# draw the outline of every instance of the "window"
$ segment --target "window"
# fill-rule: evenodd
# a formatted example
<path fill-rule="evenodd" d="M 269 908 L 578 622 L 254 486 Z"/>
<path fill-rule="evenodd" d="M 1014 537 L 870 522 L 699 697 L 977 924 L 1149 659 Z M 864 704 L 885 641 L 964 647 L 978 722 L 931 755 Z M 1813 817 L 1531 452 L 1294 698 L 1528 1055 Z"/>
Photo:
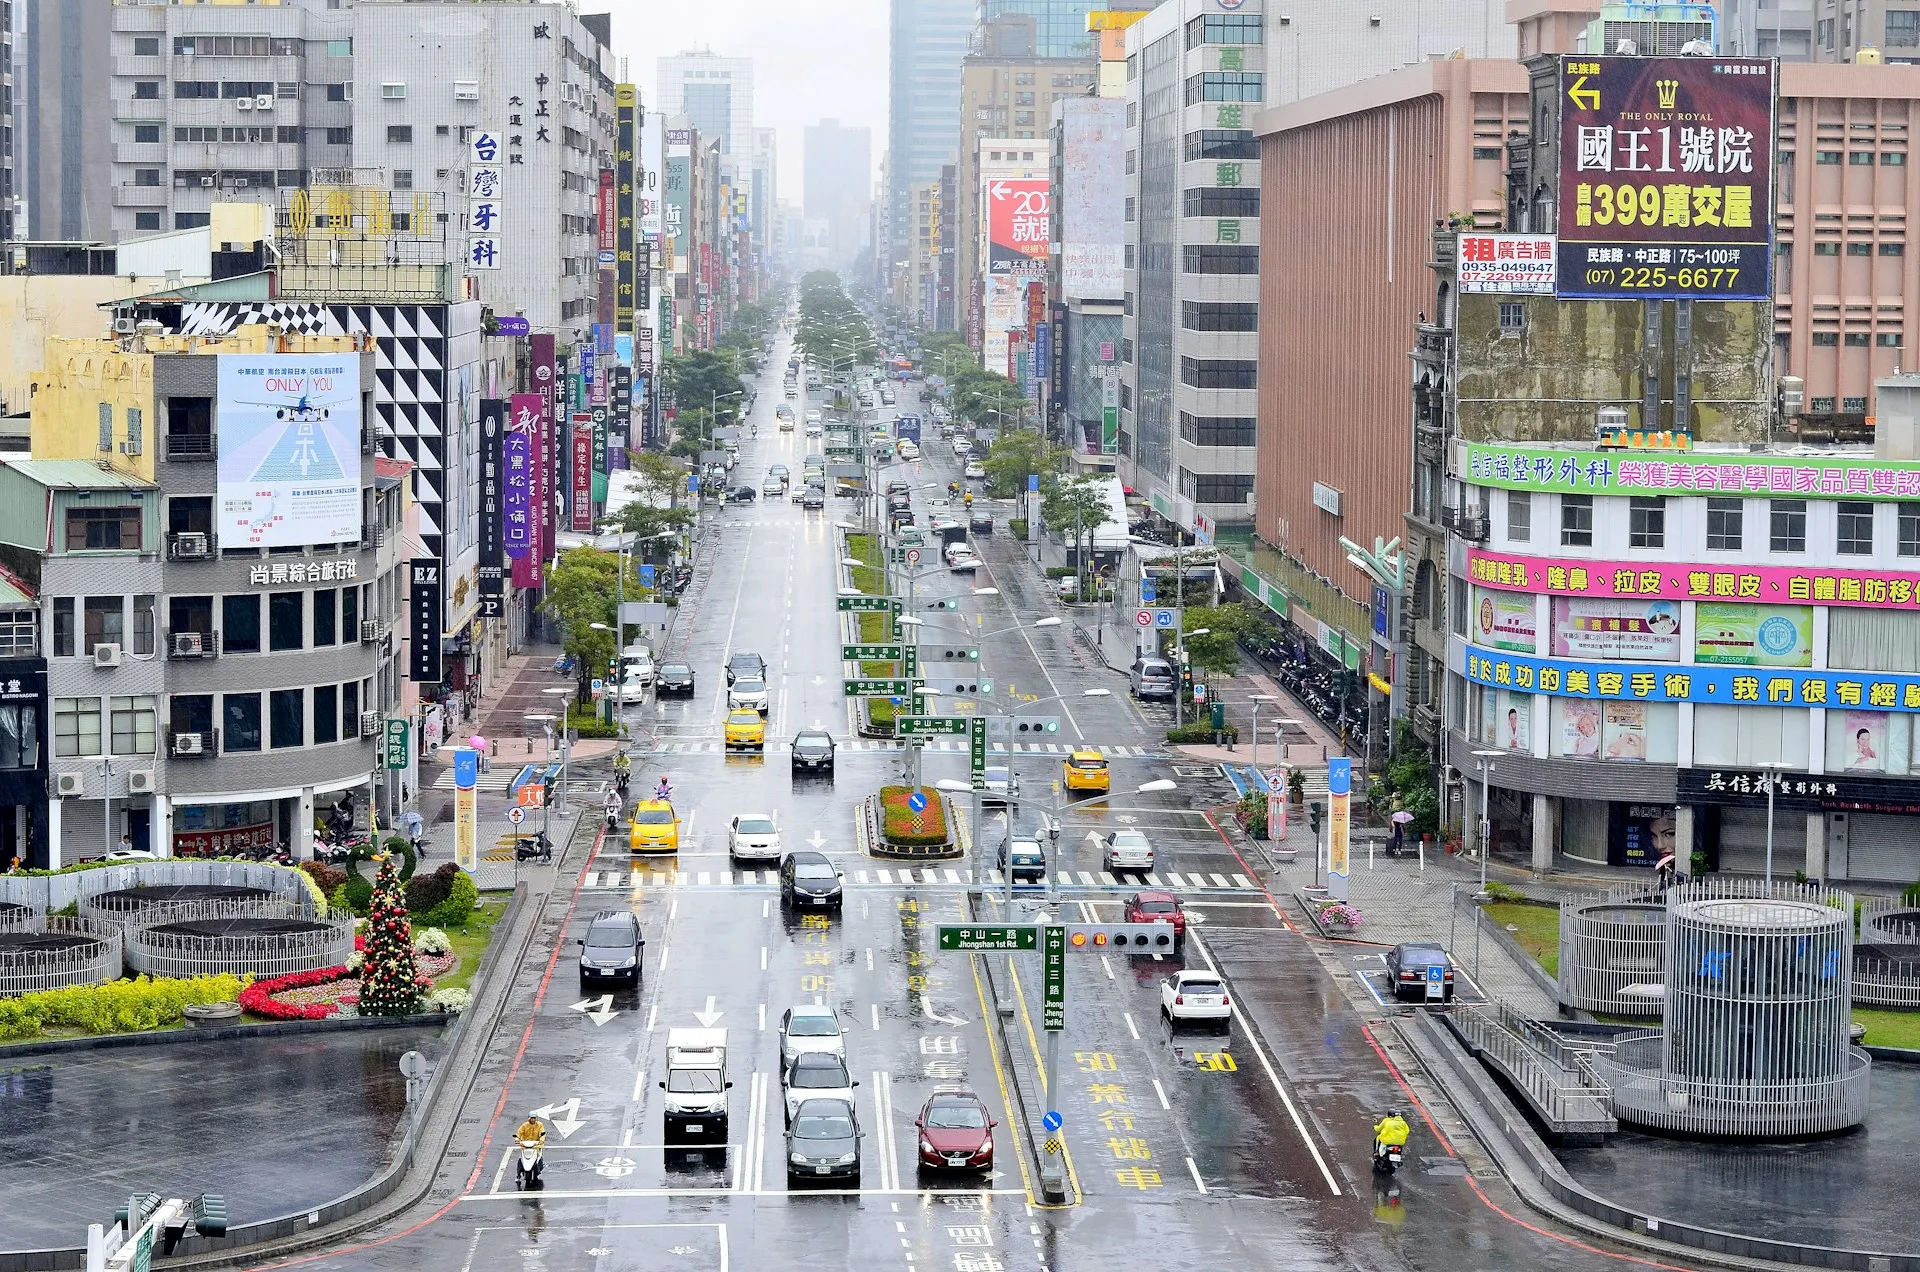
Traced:
<path fill-rule="evenodd" d="M 325 129 L 326 139 L 326 145 L 344 146 L 352 144 L 352 126 L 330 127 Z"/>
<path fill-rule="evenodd" d="M 101 755 L 101 711 L 99 698 L 56 698 L 54 708 L 54 753 L 57 758 Z"/>
<path fill-rule="evenodd" d="M 1816 165 L 1821 166 L 1838 166 L 1842 160 L 1842 152 L 1835 150 L 1818 150 L 1816 154 Z"/>
<path fill-rule="evenodd" d="M 134 142 L 139 143 L 159 143 L 161 139 L 161 126 L 157 124 L 136 124 L 134 128 Z"/>
<path fill-rule="evenodd" d="M 1707 549 L 1714 551 L 1740 551 L 1743 547 L 1743 528 L 1744 502 L 1737 498 L 1711 498 L 1707 499 Z"/>
<path fill-rule="evenodd" d="M 1629 501 L 1629 546 L 1635 548 L 1656 549 L 1664 547 L 1665 513 L 1665 497 L 1632 497 Z"/>
<path fill-rule="evenodd" d="M 1202 44 L 1257 44 L 1263 41 L 1262 17 L 1258 15 L 1234 14 L 1216 14 L 1192 18 L 1186 25 L 1186 48 L 1190 50 Z"/>
<path fill-rule="evenodd" d="M 1818 256 L 1835 257 L 1840 255 L 1841 246 L 1838 241 L 1830 240 L 1815 241 L 1814 248 L 1814 254 Z"/>
<path fill-rule="evenodd" d="M 1593 543 L 1593 497 L 1589 495 L 1562 495 L 1560 508 L 1561 526 L 1560 542 L 1564 546 L 1590 547 Z"/>
<path fill-rule="evenodd" d="M 381 97 L 385 100 L 404 100 L 407 95 L 406 85 L 402 83 L 387 82 L 381 84 Z"/>
<path fill-rule="evenodd" d="M 1263 95 L 1263 75 L 1259 73 L 1224 72 L 1204 72 L 1189 77 L 1186 82 L 1186 104 L 1191 105 L 1204 101 L 1261 102 Z"/>
<path fill-rule="evenodd" d="M 1900 557 L 1920 557 L 1920 508 L 1909 505 L 1901 505 L 1898 510 L 1898 535 L 1897 552 Z"/>
<path fill-rule="evenodd" d="M 389 143 L 400 144 L 407 144 L 412 142 L 412 127 L 408 125 L 389 125 L 386 130 L 386 139 Z"/>
<path fill-rule="evenodd" d="M 359 682 L 348 682 L 340 686 L 341 706 L 341 716 L 346 736 L 351 737 L 358 736 L 358 718 L 360 714 L 361 687 Z"/>
<path fill-rule="evenodd" d="M 174 229 L 192 229 L 205 227 L 210 225 L 210 212 L 176 212 L 173 219 Z"/>
<path fill-rule="evenodd" d="M 1809 413 L 1815 415 L 1832 414 L 1835 409 L 1835 398 L 1828 396 L 1816 396 L 1809 399 Z"/>
<path fill-rule="evenodd" d="M 1812 335 L 1811 344 L 1816 347 L 1834 347 L 1838 345 L 1838 333 L 1830 331 L 1825 332 L 1815 331 Z"/>
<path fill-rule="evenodd" d="M 1866 410 L 1866 403 L 1867 399 L 1863 396 L 1842 397 L 1842 413 L 1864 414 Z"/>
<path fill-rule="evenodd" d="M 260 597 L 256 594 L 240 594 L 223 597 L 223 626 L 222 649 L 224 653 L 256 653 L 260 651 Z"/>
<path fill-rule="evenodd" d="M 304 689 L 289 689 L 270 691 L 270 737 L 269 744 L 272 749 L 282 749 L 302 746 L 305 742 Z"/>
<path fill-rule="evenodd" d="M 1531 534 L 1532 497 L 1530 492 L 1508 491 L 1506 497 L 1508 539 L 1515 542 L 1529 542 Z"/>
<path fill-rule="evenodd" d="M 1836 550 L 1841 555 L 1869 556 L 1873 553 L 1874 504 L 1862 502 L 1840 502 L 1837 506 L 1837 527 Z"/>
<path fill-rule="evenodd" d="M 1259 143 L 1251 130 L 1233 130 L 1211 129 L 1185 134 L 1185 159 L 1189 161 L 1208 159 L 1258 159 L 1260 155 Z"/>
<path fill-rule="evenodd" d="M 1903 332 L 1897 331 L 1881 331 L 1875 335 L 1875 344 L 1880 347 L 1903 348 Z"/>
<path fill-rule="evenodd" d="M 1249 474 L 1191 474 L 1182 469 L 1180 476 L 1181 492 L 1198 504 L 1242 504 L 1253 489 L 1253 476 Z"/>
<path fill-rule="evenodd" d="M 1210 217 L 1249 218 L 1258 216 L 1260 190 L 1256 187 L 1239 188 L 1197 187 L 1184 191 L 1184 215 L 1190 217 Z"/>
<path fill-rule="evenodd" d="M 1526 315 L 1526 308 L 1523 302 L 1500 302 L 1498 314 L 1500 330 L 1503 336 L 1517 334 L 1525 329 Z"/>
<path fill-rule="evenodd" d="M 359 588 L 350 586 L 341 590 L 341 627 L 342 637 L 345 642 L 351 643 L 358 639 L 359 619 Z"/>
<path fill-rule="evenodd" d="M 313 687 L 313 743 L 317 745 L 338 741 L 340 737 L 340 727 L 337 686 L 331 685 Z"/>
<path fill-rule="evenodd" d="M 343 102 L 350 99 L 350 85 L 343 83 L 335 83 L 326 85 L 326 100 L 330 102 Z"/>
<path fill-rule="evenodd" d="M 1846 243 L 1846 252 L 1847 256 L 1864 257 L 1872 255 L 1873 245 L 1870 241 L 1854 240 Z"/>
<path fill-rule="evenodd" d="M 0 769 L 9 770 L 32 769 L 40 766 L 40 742 L 38 736 L 37 707 L 29 703 L 0 706 Z"/>
<path fill-rule="evenodd" d="M 272 652 L 292 651 L 303 648 L 303 630 L 304 592 L 279 592 L 268 596 L 268 613 L 269 647 Z"/>
<path fill-rule="evenodd" d="M 1180 429 L 1182 438 L 1190 444 L 1210 446 L 1254 447 L 1257 420 L 1253 417 L 1196 416 L 1183 410 L 1180 414 Z"/>
<path fill-rule="evenodd" d="M 1844 338 L 1844 342 L 1847 347 L 1869 347 L 1871 341 L 1870 334 L 1866 332 L 1847 332 Z"/>
<path fill-rule="evenodd" d="M 160 230 L 162 226 L 162 213 L 155 211 L 135 212 L 135 228 L 139 230 Z"/>
<path fill-rule="evenodd" d="M 336 626 L 337 610 L 336 601 L 337 593 L 335 588 L 313 590 L 313 645 L 318 648 L 338 644 L 338 635 Z"/>
<path fill-rule="evenodd" d="M 1898 257 L 1904 255 L 1904 242 L 1889 241 L 1878 244 L 1878 254 L 1884 257 Z"/>
<path fill-rule="evenodd" d="M 142 546 L 142 528 L 141 509 L 137 507 L 94 507 L 70 508 L 67 513 L 66 547 L 68 551 L 103 550 L 139 550 Z"/>
<path fill-rule="evenodd" d="M 412 190 L 414 186 L 413 171 L 397 169 L 392 173 L 392 187 L 396 190 Z"/>
<path fill-rule="evenodd" d="M 1253 389 L 1257 387 L 1257 361 L 1249 359 L 1202 359 L 1182 356 L 1180 370 L 1182 383 L 1191 387 L 1217 389 Z"/>
<path fill-rule="evenodd" d="M 1770 504 L 1770 551 L 1785 553 L 1800 553 L 1805 551 L 1807 505 L 1805 500 L 1772 500 Z"/>
<path fill-rule="evenodd" d="M 178 100 L 216 100 L 220 98 L 220 84 L 216 81 L 197 81 L 183 80 L 174 82 L 174 98 Z"/>
<path fill-rule="evenodd" d="M 161 171 L 156 168 L 139 168 L 134 171 L 135 187 L 157 187 L 161 185 Z"/>
<path fill-rule="evenodd" d="M 1905 166 L 1905 161 L 1907 156 L 1905 152 L 1882 152 L 1879 162 L 1884 166 Z"/>
<path fill-rule="evenodd" d="M 1182 271 L 1191 274 L 1226 274 L 1249 275 L 1258 273 L 1259 247 L 1232 245 L 1187 245 L 1182 248 Z"/>
<path fill-rule="evenodd" d="M 124 645 L 124 602 L 122 597 L 87 597 L 84 602 L 84 621 L 82 654 L 92 656 L 97 645 L 104 644 Z"/>
<path fill-rule="evenodd" d="M 56 657 L 69 657 L 75 654 L 76 618 L 76 597 L 54 597 L 51 602 L 52 618 L 51 638 L 52 654 Z"/>
<path fill-rule="evenodd" d="M 1257 331 L 1258 304 L 1251 302 L 1206 302 L 1184 301 L 1182 305 L 1182 327 L 1189 330 L 1204 331 L 1249 332 Z"/>
<path fill-rule="evenodd" d="M 133 86 L 132 98 L 136 100 L 159 100 L 161 95 L 159 90 L 161 85 L 156 81 L 136 81 Z"/>
<path fill-rule="evenodd" d="M 1855 151 L 1848 154 L 1848 161 L 1850 166 L 1872 166 L 1874 162 L 1874 152 L 1868 151 Z"/>
<path fill-rule="evenodd" d="M 157 753 L 157 715 L 156 698 L 151 695 L 115 696 L 110 699 L 110 733 L 111 753 L 115 755 L 152 756 Z"/>
<path fill-rule="evenodd" d="M 223 750 L 230 752 L 256 752 L 262 749 L 261 716 L 261 702 L 259 693 L 223 694 L 222 705 L 223 733 Z"/>
<path fill-rule="evenodd" d="M 292 125 L 280 125 L 275 128 L 274 136 L 276 141 L 283 144 L 299 144 L 302 139 L 302 128 Z"/>
<path fill-rule="evenodd" d="M 133 41 L 133 56 L 160 56 L 160 42 L 158 37 L 135 37 Z"/>

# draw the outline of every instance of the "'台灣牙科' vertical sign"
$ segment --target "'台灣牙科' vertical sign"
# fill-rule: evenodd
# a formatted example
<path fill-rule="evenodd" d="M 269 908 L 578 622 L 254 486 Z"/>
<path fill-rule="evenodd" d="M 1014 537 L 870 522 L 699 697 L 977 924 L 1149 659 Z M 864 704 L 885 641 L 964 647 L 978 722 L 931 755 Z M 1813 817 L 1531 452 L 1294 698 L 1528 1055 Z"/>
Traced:
<path fill-rule="evenodd" d="M 1556 295 L 1563 298 L 1704 299 L 1768 300 L 1772 295 L 1770 233 L 1773 204 L 1775 63 L 1768 58 L 1562 55 L 1558 64 L 1561 116 Z"/>
<path fill-rule="evenodd" d="M 632 332 L 636 305 L 635 200 L 637 90 L 633 84 L 617 84 L 615 88 L 616 118 L 615 188 L 617 208 L 615 249 L 617 266 L 616 293 L 616 329 L 623 333 Z"/>
<path fill-rule="evenodd" d="M 409 679 L 419 683 L 438 684 L 442 678 L 442 608 L 443 604 L 442 565 L 437 557 L 410 558 L 408 584 L 410 658 Z"/>
<path fill-rule="evenodd" d="M 505 158 L 501 152 L 502 136 L 489 128 L 475 128 L 471 136 L 468 169 L 468 266 L 473 269 L 500 270 L 503 239 L 502 204 Z"/>
<path fill-rule="evenodd" d="M 478 534 L 478 577 L 481 617 L 504 617 L 504 485 L 506 418 L 506 401 L 496 398 L 485 398 L 480 403 L 480 498 Z"/>

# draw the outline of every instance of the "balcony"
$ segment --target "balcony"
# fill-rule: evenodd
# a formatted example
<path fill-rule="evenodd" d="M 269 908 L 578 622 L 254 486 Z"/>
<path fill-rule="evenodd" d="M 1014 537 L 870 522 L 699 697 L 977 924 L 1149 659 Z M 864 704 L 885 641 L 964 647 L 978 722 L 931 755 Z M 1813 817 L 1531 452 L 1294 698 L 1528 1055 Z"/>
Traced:
<path fill-rule="evenodd" d="M 169 431 L 166 438 L 166 458 L 172 462 L 211 462 L 215 457 L 215 439 L 211 433 Z"/>
<path fill-rule="evenodd" d="M 216 658 L 219 654 L 219 637 L 217 632 L 188 629 L 178 629 L 168 628 L 166 634 L 166 653 L 169 660 L 195 660 Z"/>

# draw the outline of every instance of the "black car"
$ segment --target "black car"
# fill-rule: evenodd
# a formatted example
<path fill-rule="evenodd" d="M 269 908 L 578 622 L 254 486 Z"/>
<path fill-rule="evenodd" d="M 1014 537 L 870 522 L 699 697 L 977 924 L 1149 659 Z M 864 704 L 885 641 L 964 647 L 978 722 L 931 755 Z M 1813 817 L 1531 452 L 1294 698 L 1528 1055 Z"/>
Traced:
<path fill-rule="evenodd" d="M 1412 991 L 1412 997 L 1426 998 L 1429 968 L 1441 968 L 1442 1000 L 1449 1001 L 1454 997 L 1454 972 L 1449 958 L 1440 944 L 1432 942 L 1408 942 L 1394 946 L 1385 957 L 1390 988 L 1396 999 L 1408 996 L 1407 991 Z"/>
<path fill-rule="evenodd" d="M 840 909 L 843 901 L 843 888 L 841 876 L 833 864 L 824 854 L 814 851 L 797 851 L 788 854 L 782 862 L 780 874 L 782 905 L 795 908 L 811 907 Z"/>
<path fill-rule="evenodd" d="M 803 770 L 824 771 L 830 775 L 834 772 L 836 745 L 831 735 L 823 731 L 812 730 L 799 733 L 793 738 L 791 753 L 792 770 L 797 774 Z"/>
<path fill-rule="evenodd" d="M 808 1180 L 858 1181 L 860 1176 L 859 1144 L 861 1136 L 853 1103 L 845 1099 L 816 1098 L 802 1101 L 795 1111 L 786 1133 L 787 1173 L 790 1184 Z"/>
<path fill-rule="evenodd" d="M 757 492 L 752 486 L 740 485 L 729 488 L 726 492 L 724 498 L 727 504 L 753 502 L 757 497 Z"/>
<path fill-rule="evenodd" d="M 735 653 L 726 664 L 727 683 L 730 687 L 739 678 L 756 678 L 764 681 L 767 677 L 767 664 L 762 656 L 752 653 Z"/>
<path fill-rule="evenodd" d="M 580 983 L 584 986 L 596 980 L 624 981 L 637 986 L 641 978 L 641 966 L 645 943 L 637 915 L 633 913 L 609 910 L 598 913 L 590 922 L 585 936 L 579 940 L 580 951 L 578 967 Z"/>
<path fill-rule="evenodd" d="M 817 486 L 809 486 L 801 496 L 800 503 L 804 510 L 819 510 L 825 508 L 825 499 L 824 490 Z"/>
<path fill-rule="evenodd" d="M 992 534 L 994 526 L 994 521 L 991 514 L 983 511 L 972 513 L 969 518 L 969 527 L 971 531 L 981 534 Z"/>
<path fill-rule="evenodd" d="M 675 696 L 693 697 L 695 693 L 695 673 L 689 665 L 675 663 L 661 665 L 656 673 L 655 688 L 656 697 Z"/>
<path fill-rule="evenodd" d="M 886 494 L 890 497 L 899 494 L 910 494 L 912 488 L 911 483 L 903 479 L 893 479 L 886 484 Z"/>

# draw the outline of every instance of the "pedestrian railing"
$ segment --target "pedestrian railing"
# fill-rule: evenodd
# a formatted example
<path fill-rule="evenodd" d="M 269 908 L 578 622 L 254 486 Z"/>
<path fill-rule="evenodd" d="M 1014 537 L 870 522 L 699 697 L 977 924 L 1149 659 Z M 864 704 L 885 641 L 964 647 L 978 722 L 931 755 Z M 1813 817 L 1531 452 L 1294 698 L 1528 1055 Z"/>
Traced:
<path fill-rule="evenodd" d="M 1920 947 L 1861 942 L 1854 947 L 1850 1002 L 1856 1006 L 1911 1008 L 1920 1007 Z"/>
<path fill-rule="evenodd" d="M 1666 901 L 1660 890 L 1642 886 L 1626 886 L 1596 894 L 1566 897 L 1560 903 L 1559 1000 L 1566 1007 L 1618 1016 L 1658 1018 L 1661 1014 L 1666 965 L 1665 944 Z"/>
<path fill-rule="evenodd" d="M 1674 1132 L 1734 1136 L 1776 1137 L 1824 1133 L 1863 1121 L 1867 1113 L 1871 1064 L 1868 1054 L 1848 1047 L 1836 1073 L 1765 1081 L 1693 1077 L 1673 1072 L 1665 1056 L 1666 1043 L 1661 1031 L 1653 1030 L 1617 1036 L 1611 1053 L 1594 1056 L 1594 1067 L 1612 1089 L 1614 1111 L 1628 1122 Z M 1756 1068 L 1768 1058 L 1755 1056 Z"/>
<path fill-rule="evenodd" d="M 10 942 L 0 946 L 0 996 L 10 997 L 43 990 L 102 983 L 116 979 L 122 975 L 123 937 L 119 927 L 76 918 L 34 916 L 28 923 L 9 926 Z"/>
<path fill-rule="evenodd" d="M 1446 1018 L 1477 1055 L 1518 1089 L 1549 1129 L 1559 1134 L 1608 1134 L 1618 1129 L 1610 1107 L 1611 1090 L 1588 1053 L 1575 1048 L 1543 1026 L 1498 1002 L 1459 1006 Z"/>

